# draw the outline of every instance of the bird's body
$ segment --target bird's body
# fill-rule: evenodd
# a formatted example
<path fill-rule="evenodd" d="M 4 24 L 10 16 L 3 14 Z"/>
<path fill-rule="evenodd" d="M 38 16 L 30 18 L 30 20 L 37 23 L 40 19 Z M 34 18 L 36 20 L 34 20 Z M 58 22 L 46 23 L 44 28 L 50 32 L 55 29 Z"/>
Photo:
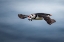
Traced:
<path fill-rule="evenodd" d="M 33 20 L 44 20 L 50 25 L 55 22 L 57 22 L 55 20 L 50 18 L 51 14 L 43 13 L 35 13 L 28 15 L 18 14 L 19 18 L 23 19 L 28 18 L 28 20 L 32 21 Z"/>
<path fill-rule="evenodd" d="M 34 17 L 30 15 L 32 18 L 32 20 L 43 20 L 45 18 L 42 17 L 40 17 L 37 15 L 38 16 L 34 15 Z M 30 19 L 30 17 L 27 18 Z M 36 17 L 35 18 L 35 16 L 36 16 Z"/>
<path fill-rule="evenodd" d="M 36 18 L 32 20 L 43 20 L 45 18 L 41 17 L 36 17 Z"/>
<path fill-rule="evenodd" d="M 30 21 L 35 20 L 43 20 L 44 18 L 43 17 L 39 17 L 39 15 L 34 13 L 28 16 L 28 18 L 29 21 L 32 20 Z"/>

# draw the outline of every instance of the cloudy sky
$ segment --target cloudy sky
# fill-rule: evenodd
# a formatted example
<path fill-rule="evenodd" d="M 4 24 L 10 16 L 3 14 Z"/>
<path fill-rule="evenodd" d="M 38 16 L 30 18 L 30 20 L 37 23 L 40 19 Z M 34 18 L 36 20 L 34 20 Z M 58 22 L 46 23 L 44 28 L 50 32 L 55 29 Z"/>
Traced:
<path fill-rule="evenodd" d="M 64 0 L 0 0 L 0 42 L 64 42 L 64 16 L 63 18 L 64 14 Z M 39 12 L 44 13 L 48 13 L 52 14 L 52 17 L 51 18 L 55 19 L 57 22 L 51 25 L 48 25 L 44 20 L 32 21 L 28 21 L 27 19 L 23 20 L 19 19 L 17 15 L 20 13 L 24 14 L 28 14 L 28 15 L 32 13 L 41 13 Z"/>

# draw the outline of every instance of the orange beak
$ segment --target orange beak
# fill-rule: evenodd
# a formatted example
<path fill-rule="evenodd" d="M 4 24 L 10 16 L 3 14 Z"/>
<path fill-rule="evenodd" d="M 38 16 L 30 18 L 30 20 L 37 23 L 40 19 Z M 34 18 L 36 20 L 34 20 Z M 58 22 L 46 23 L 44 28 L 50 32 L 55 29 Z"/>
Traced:
<path fill-rule="evenodd" d="M 27 17 L 30 18 L 30 16 Z"/>

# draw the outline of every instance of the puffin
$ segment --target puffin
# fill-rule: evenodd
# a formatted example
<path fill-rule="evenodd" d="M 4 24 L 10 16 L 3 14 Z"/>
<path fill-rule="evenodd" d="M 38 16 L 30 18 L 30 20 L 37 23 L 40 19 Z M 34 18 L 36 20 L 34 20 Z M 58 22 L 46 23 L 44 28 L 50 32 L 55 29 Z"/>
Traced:
<path fill-rule="evenodd" d="M 22 19 L 28 18 L 29 21 L 38 20 L 45 20 L 47 23 L 48 24 L 50 25 L 56 22 L 56 20 L 49 17 L 53 15 L 52 14 L 44 13 L 33 13 L 29 15 L 22 14 L 18 14 L 18 16 L 21 20 Z"/>

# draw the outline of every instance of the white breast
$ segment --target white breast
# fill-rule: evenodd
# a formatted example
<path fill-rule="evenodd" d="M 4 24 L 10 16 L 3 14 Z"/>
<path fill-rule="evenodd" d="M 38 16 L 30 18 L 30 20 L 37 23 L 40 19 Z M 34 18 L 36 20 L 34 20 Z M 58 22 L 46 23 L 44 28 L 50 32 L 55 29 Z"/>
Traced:
<path fill-rule="evenodd" d="M 31 18 L 35 18 L 35 17 L 34 13 L 33 16 L 31 15 L 30 14 Z"/>
<path fill-rule="evenodd" d="M 37 15 L 36 19 L 32 19 L 36 17 L 35 16 L 34 13 L 32 17 L 32 15 L 28 15 L 31 16 L 27 18 L 29 19 L 36 20 L 43 20 L 45 18 L 41 17 L 38 17 Z"/>
<path fill-rule="evenodd" d="M 33 20 L 43 20 L 45 18 L 41 17 L 38 17 L 37 15 L 36 19 Z"/>

